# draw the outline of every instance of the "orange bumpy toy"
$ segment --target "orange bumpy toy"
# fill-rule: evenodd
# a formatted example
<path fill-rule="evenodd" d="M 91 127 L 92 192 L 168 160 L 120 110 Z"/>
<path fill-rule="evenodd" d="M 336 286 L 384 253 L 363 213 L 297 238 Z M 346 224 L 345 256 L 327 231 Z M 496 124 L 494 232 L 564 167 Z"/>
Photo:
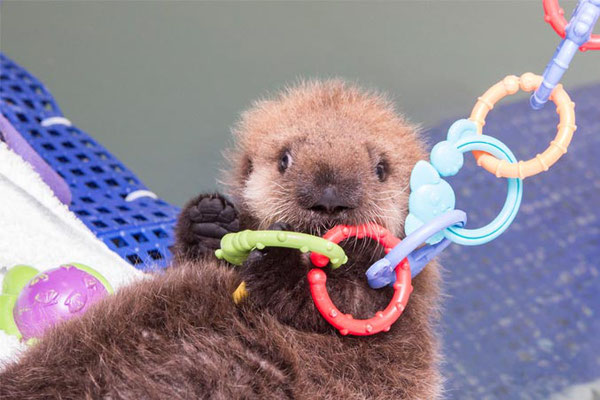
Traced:
<path fill-rule="evenodd" d="M 553 91 L 550 98 L 556 105 L 560 120 L 556 137 L 550 142 L 550 146 L 542 153 L 529 160 L 512 163 L 497 158 L 487 153 L 479 151 L 472 151 L 478 164 L 498 177 L 523 179 L 547 170 L 566 153 L 576 128 L 575 121 L 575 105 L 561 85 L 558 85 Z M 505 97 L 514 94 L 520 89 L 527 92 L 531 92 L 539 87 L 542 81 L 542 77 L 531 73 L 526 73 L 519 77 L 512 75 L 508 76 L 488 89 L 477 101 L 469 118 L 477 125 L 478 133 L 482 134 L 486 116 L 493 108 L 496 102 Z"/>

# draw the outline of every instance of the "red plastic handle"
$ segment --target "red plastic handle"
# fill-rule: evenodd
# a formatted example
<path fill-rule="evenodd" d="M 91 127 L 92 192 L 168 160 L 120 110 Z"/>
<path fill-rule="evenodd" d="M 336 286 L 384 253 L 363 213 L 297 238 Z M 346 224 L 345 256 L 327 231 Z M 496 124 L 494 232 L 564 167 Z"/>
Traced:
<path fill-rule="evenodd" d="M 560 6 L 558 0 L 543 0 L 543 4 L 545 15 L 545 21 L 550 24 L 555 31 L 557 33 L 563 38 L 565 38 L 566 32 L 566 27 L 568 23 L 564 16 L 564 11 Z M 589 41 L 580 47 L 580 50 L 584 51 L 589 50 L 596 50 L 600 49 L 600 35 L 594 33 Z"/>
<path fill-rule="evenodd" d="M 349 334 L 363 336 L 375 334 L 382 331 L 387 332 L 403 312 L 408 302 L 412 290 L 410 266 L 406 258 L 396 266 L 396 281 L 393 286 L 394 294 L 391 301 L 383 311 L 376 312 L 374 317 L 367 319 L 354 319 L 352 315 L 342 313 L 332 302 L 326 287 L 326 274 L 321 269 L 315 268 L 309 271 L 308 278 L 311 294 L 314 302 L 321 315 L 343 335 Z M 385 248 L 386 253 L 401 241 L 384 228 L 376 224 L 365 224 L 357 226 L 350 226 L 340 225 L 333 228 L 324 235 L 324 238 L 336 243 L 353 236 L 360 238 L 367 237 L 377 241 Z M 328 258 L 318 253 L 311 253 L 311 261 L 320 268 L 328 264 Z"/>

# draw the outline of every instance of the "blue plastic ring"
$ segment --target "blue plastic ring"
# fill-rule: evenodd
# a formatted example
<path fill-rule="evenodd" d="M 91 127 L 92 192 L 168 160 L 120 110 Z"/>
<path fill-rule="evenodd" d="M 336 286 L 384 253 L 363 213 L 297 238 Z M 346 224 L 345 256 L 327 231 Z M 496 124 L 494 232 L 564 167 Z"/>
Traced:
<path fill-rule="evenodd" d="M 366 272 L 369 285 L 373 288 L 380 288 L 394 283 L 395 279 L 394 269 L 404 258 L 408 257 L 411 273 L 413 277 L 419 273 L 429 261 L 447 247 L 450 243 L 449 239 L 445 239 L 440 242 L 433 245 L 427 245 L 420 249 L 415 250 L 428 239 L 439 232 L 451 227 L 465 225 L 467 218 L 466 213 L 460 210 L 452 210 L 434 218 L 427 223 L 423 225 L 405 238 L 398 244 L 383 258 L 374 263 Z"/>
<path fill-rule="evenodd" d="M 475 229 L 467 229 L 460 227 L 452 227 L 445 230 L 444 235 L 445 237 L 455 243 L 463 245 L 478 245 L 486 243 L 494 239 L 504 232 L 510 225 L 516 216 L 520 206 L 523 194 L 523 183 L 521 179 L 517 178 L 508 178 L 507 191 L 507 197 L 502 209 L 496 218 L 491 222 L 483 227 Z M 485 151 L 499 158 L 507 161 L 513 163 L 517 162 L 516 158 L 509 148 L 502 142 L 492 137 L 485 135 L 471 135 L 463 139 L 458 140 L 455 144 L 457 149 L 463 153 L 475 150 Z"/>

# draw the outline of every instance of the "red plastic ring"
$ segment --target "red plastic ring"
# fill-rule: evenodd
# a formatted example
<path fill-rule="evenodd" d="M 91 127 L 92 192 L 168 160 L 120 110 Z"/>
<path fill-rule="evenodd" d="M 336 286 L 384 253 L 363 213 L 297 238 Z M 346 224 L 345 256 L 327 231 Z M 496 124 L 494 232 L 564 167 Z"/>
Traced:
<path fill-rule="evenodd" d="M 374 223 L 365 224 L 356 226 L 338 225 L 328 231 L 323 237 L 325 239 L 337 244 L 342 241 L 350 237 L 354 237 L 361 238 L 368 237 L 375 240 L 385 248 L 385 252 L 386 254 L 401 241 L 386 229 Z M 318 267 L 324 267 L 329 263 L 329 259 L 324 255 L 317 253 L 311 253 L 310 257 L 313 264 Z"/>
<path fill-rule="evenodd" d="M 564 11 L 560 6 L 558 0 L 543 0 L 543 4 L 545 16 L 545 21 L 550 24 L 555 31 L 557 33 L 564 39 L 566 35 L 566 27 L 568 23 L 564 16 Z M 592 34 L 591 39 L 586 43 L 580 47 L 580 51 L 593 50 L 600 50 L 600 35 L 596 34 Z"/>
<path fill-rule="evenodd" d="M 317 308 L 323 317 L 343 335 L 349 334 L 363 336 L 375 334 L 382 331 L 386 332 L 390 330 L 392 324 L 400 317 L 408 302 L 412 290 L 410 266 L 406 258 L 396 266 L 396 281 L 393 286 L 394 294 L 391 301 L 383 311 L 376 312 L 374 317 L 367 319 L 354 319 L 352 315 L 342 313 L 332 302 L 326 287 L 326 273 L 318 268 L 311 269 L 308 274 L 308 279 L 313 300 Z M 386 229 L 376 224 L 367 224 L 354 227 L 348 226 L 336 226 L 323 237 L 336 243 L 349 237 L 355 236 L 359 238 L 366 237 L 376 240 L 385 247 L 387 253 L 400 241 Z M 321 254 L 311 253 L 311 259 L 315 265 L 322 266 L 327 265 L 327 259 L 323 260 Z"/>

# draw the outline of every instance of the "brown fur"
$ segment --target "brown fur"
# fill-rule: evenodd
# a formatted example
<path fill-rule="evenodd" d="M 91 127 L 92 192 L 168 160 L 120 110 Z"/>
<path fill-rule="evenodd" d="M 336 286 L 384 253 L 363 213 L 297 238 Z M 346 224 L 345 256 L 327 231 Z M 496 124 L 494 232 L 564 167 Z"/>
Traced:
<path fill-rule="evenodd" d="M 333 221 L 326 223 L 311 213 L 295 207 L 294 200 L 298 195 L 297 191 L 300 186 L 310 186 L 318 172 L 326 167 L 335 174 L 334 179 L 349 181 L 362 197 L 360 207 L 350 215 L 345 215 L 338 221 L 348 224 L 375 221 L 400 234 L 407 207 L 409 174 L 415 163 L 426 156 L 423 145 L 414 128 L 396 113 L 391 103 L 380 94 L 365 92 L 356 87 L 346 85 L 340 81 L 303 83 L 284 92 L 273 99 L 257 102 L 252 109 L 244 113 L 234 132 L 236 139 L 235 147 L 226 154 L 232 162 L 223 182 L 242 213 L 253 216 L 258 227 L 264 228 L 275 222 L 283 220 L 300 229 L 316 231 L 324 225 L 331 225 Z M 295 160 L 294 169 L 282 177 L 274 166 L 284 147 L 289 147 Z M 389 177 L 384 183 L 378 182 L 373 172 L 377 162 L 384 158 L 390 166 Z"/>
<path fill-rule="evenodd" d="M 192 232 L 206 232 L 201 197 L 185 207 L 178 225 L 180 259 L 189 259 L 164 274 L 122 290 L 89 311 L 83 318 L 67 322 L 49 333 L 26 353 L 21 361 L 0 372 L 0 399 L 85 398 L 135 399 L 190 398 L 240 399 L 244 398 L 405 399 L 436 399 L 440 391 L 436 342 L 432 327 L 436 317 L 438 266 L 430 264 L 413 282 L 415 289 L 405 312 L 389 332 L 368 337 L 342 337 L 322 319 L 311 300 L 306 281 L 309 262 L 299 252 L 282 248 L 254 253 L 241 268 L 232 268 L 209 257 L 213 238 L 195 246 Z M 318 234 L 338 223 L 359 223 L 374 220 L 401 235 L 408 193 L 410 167 L 425 154 L 413 128 L 396 115 L 390 104 L 378 96 L 335 82 L 302 84 L 271 100 L 259 102 L 245 114 L 235 131 L 237 142 L 230 155 L 233 165 L 226 180 L 243 228 L 267 227 L 276 222 L 288 223 L 295 230 Z M 381 255 L 381 250 L 367 240 L 353 240 L 343 244 L 351 262 L 335 271 L 327 270 L 330 295 L 341 310 L 365 318 L 386 305 L 391 297 L 390 288 L 375 291 L 367 286 L 364 272 L 371 262 Z M 352 199 L 354 207 L 326 216 L 307 207 L 325 185 L 334 185 L 341 195 Z M 243 304 L 235 306 L 230 295 L 242 280 L 246 281 L 251 295 Z M 284 149 L 291 151 L 294 162 L 284 173 L 276 168 Z M 390 170 L 382 183 L 373 172 L 383 158 Z M 226 225 L 233 223 L 227 210 Z"/>

